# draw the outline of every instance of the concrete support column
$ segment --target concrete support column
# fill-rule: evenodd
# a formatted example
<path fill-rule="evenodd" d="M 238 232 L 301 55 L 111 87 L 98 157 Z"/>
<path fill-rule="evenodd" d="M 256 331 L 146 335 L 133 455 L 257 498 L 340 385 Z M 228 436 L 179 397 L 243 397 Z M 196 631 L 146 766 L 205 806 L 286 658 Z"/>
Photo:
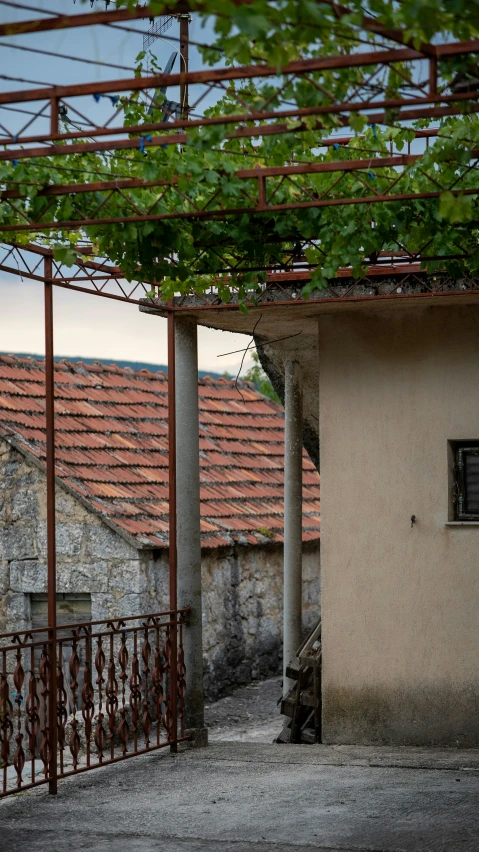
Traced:
<path fill-rule="evenodd" d="M 175 316 L 176 381 L 177 501 L 177 554 L 178 576 L 178 608 L 191 607 L 191 613 L 184 634 L 184 645 L 186 672 L 186 710 L 185 714 L 186 728 L 194 734 L 194 745 L 207 744 L 204 722 L 201 564 L 200 519 L 198 382 L 197 345 L 197 329 L 195 320 Z"/>
<path fill-rule="evenodd" d="M 293 681 L 286 678 L 286 666 L 296 653 L 302 638 L 302 461 L 303 439 L 303 391 L 302 368 L 297 361 L 287 361 L 285 365 L 285 436 L 284 459 L 284 605 L 283 628 L 283 670 L 284 678 L 283 695 L 292 687 Z"/>

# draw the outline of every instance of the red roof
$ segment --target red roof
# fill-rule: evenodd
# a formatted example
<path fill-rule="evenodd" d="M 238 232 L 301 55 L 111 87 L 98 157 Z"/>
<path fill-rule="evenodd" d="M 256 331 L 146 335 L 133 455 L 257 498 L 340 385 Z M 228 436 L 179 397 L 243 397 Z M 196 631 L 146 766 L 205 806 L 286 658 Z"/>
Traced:
<path fill-rule="evenodd" d="M 163 547 L 168 545 L 168 494 L 167 377 L 163 372 L 135 371 L 115 365 L 87 364 L 65 361 L 55 364 L 56 470 L 57 476 L 98 513 L 106 517 L 141 546 Z M 283 542 L 283 413 L 280 406 L 261 395 L 248 382 L 241 385 L 244 402 L 231 380 L 206 378 L 199 380 L 201 505 L 202 546 L 210 548 L 233 543 L 265 544 L 268 540 Z M 0 427 L 16 444 L 45 462 L 44 361 L 9 356 L 0 356 Z M 319 475 L 304 450 L 303 464 L 303 540 L 319 539 Z"/>

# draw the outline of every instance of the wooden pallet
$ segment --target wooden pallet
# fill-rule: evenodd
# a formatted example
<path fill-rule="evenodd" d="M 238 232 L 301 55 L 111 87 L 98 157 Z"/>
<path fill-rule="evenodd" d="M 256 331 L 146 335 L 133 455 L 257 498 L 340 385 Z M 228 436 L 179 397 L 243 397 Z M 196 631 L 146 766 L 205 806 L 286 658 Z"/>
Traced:
<path fill-rule="evenodd" d="M 277 740 L 279 742 L 302 743 L 321 743 L 321 619 L 300 647 L 295 657 L 288 664 L 286 670 L 286 677 L 296 681 L 281 702 L 281 713 L 290 719 L 285 725 Z"/>

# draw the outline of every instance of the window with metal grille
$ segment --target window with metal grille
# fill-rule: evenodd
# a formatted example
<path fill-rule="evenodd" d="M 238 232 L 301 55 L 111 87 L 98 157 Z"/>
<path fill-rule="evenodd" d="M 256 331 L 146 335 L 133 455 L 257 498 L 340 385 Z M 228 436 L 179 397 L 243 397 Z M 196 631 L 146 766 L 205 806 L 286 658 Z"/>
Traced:
<path fill-rule="evenodd" d="M 454 449 L 454 472 L 453 495 L 455 520 L 479 520 L 479 441 L 474 443 L 456 443 Z"/>

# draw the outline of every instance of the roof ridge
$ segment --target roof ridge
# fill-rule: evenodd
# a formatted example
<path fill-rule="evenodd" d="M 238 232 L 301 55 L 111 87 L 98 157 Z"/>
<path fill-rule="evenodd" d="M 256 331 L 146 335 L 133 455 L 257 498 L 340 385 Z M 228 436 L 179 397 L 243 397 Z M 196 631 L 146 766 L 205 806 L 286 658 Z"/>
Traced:
<path fill-rule="evenodd" d="M 44 358 L 37 358 L 32 355 L 21 357 L 13 353 L 7 354 L 0 354 L 0 361 L 10 366 L 19 366 L 24 367 L 33 365 L 40 369 L 44 369 Z"/>
<path fill-rule="evenodd" d="M 79 359 L 72 359 L 65 357 L 59 361 L 55 361 L 54 370 L 68 371 L 85 375 L 91 373 L 96 374 L 103 373 L 121 375 L 130 379 L 135 378 L 164 381 L 168 378 L 164 370 L 152 371 L 146 368 L 136 369 L 130 366 L 121 366 L 113 362 L 106 364 L 99 361 L 87 363 Z M 246 379 L 238 378 L 215 377 L 208 375 L 198 377 L 198 385 L 213 388 L 232 387 L 246 388 L 251 391 L 261 400 L 275 403 L 259 391 L 252 382 Z M 0 362 L 10 366 L 17 366 L 22 367 L 33 366 L 43 371 L 45 367 L 45 358 L 30 355 L 23 358 L 13 354 L 0 354 Z"/>

